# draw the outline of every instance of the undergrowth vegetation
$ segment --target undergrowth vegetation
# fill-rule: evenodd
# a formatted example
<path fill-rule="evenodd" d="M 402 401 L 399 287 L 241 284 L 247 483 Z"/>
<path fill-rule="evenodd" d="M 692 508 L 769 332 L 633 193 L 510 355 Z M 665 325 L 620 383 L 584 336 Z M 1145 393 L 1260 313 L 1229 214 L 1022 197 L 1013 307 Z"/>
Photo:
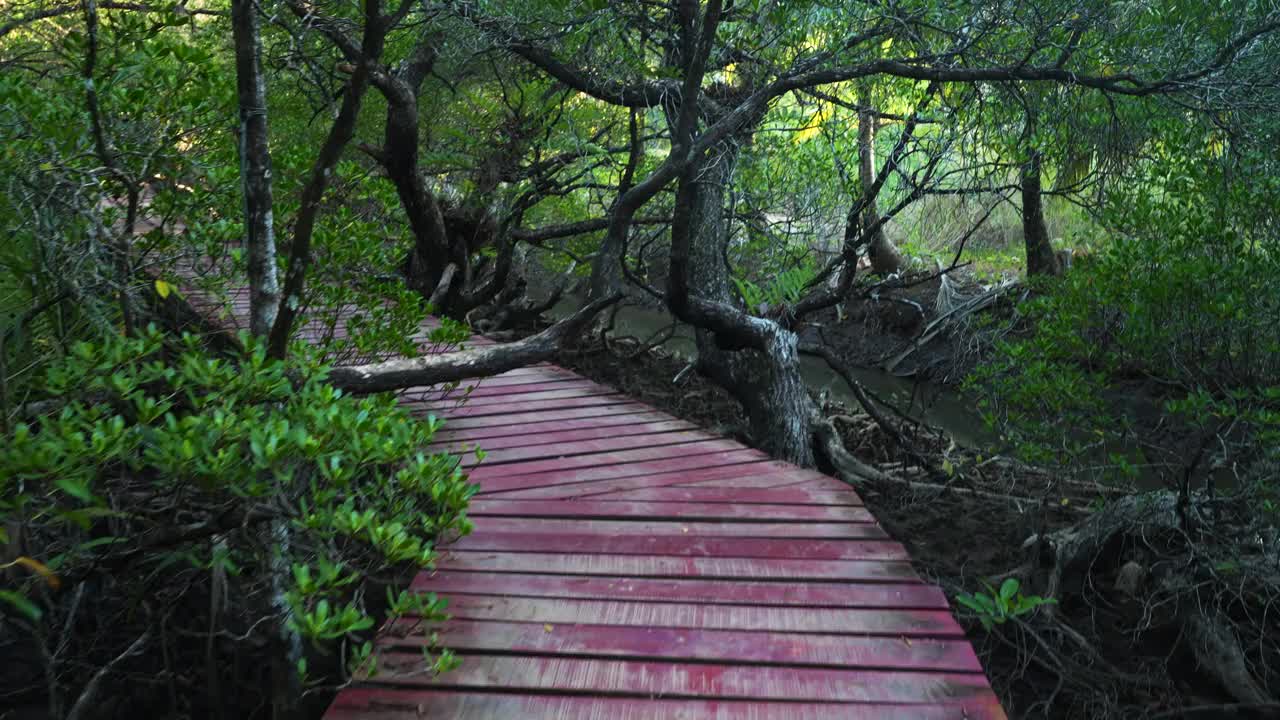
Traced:
<path fill-rule="evenodd" d="M 445 617 L 443 599 L 405 591 L 413 571 L 433 565 L 437 540 L 470 532 L 465 510 L 472 489 L 453 456 L 425 451 L 440 422 L 412 418 L 389 396 L 350 398 L 324 383 L 324 367 L 301 358 L 290 365 L 267 359 L 261 345 L 244 335 L 247 349 L 230 357 L 211 357 L 194 335 L 171 342 L 153 328 L 135 338 L 75 343 L 68 355 L 50 366 L 37 389 L 50 409 L 11 428 L 0 450 L 0 544 L 31 554 L 9 559 L 8 567 L 26 569 L 25 578 L 0 595 L 7 621 L 24 630 L 22 641 L 5 652 L 44 656 L 51 716 L 60 717 L 73 705 L 98 702 L 101 688 L 79 671 L 87 662 L 111 667 L 111 654 L 142 655 L 131 665 L 155 673 L 158 698 L 166 685 L 200 679 L 209 692 L 194 694 L 186 713 L 248 712 L 217 689 L 246 681 L 264 641 L 277 646 L 276 659 L 306 669 L 309 657 L 341 659 L 344 677 L 372 670 L 370 632 L 383 613 L 434 622 Z M 441 671 L 452 666 L 453 656 L 444 650 L 430 662 Z M 132 712 L 159 712 L 166 701 L 134 705 Z M 327 660 L 321 678 L 332 682 L 334 660 Z"/>
<path fill-rule="evenodd" d="M 1081 259 L 1062 277 L 1042 280 L 1036 297 L 1018 306 L 1012 322 L 988 319 L 983 330 L 1000 336 L 992 361 L 977 369 L 969 381 L 989 422 L 1004 430 L 1007 441 L 1032 461 L 1077 466 L 1113 451 L 1111 467 L 1130 475 L 1138 471 L 1180 477 L 1205 438 L 1222 438 L 1214 453 L 1234 448 L 1218 461 L 1224 467 L 1242 466 L 1275 448 L 1280 426 L 1280 299 L 1274 280 L 1280 276 L 1280 236 L 1272 213 L 1280 204 L 1280 179 L 1265 173 L 1265 157 L 1241 157 L 1235 167 L 1213 162 L 1189 163 L 1172 158 L 1148 171 L 1136 189 L 1114 205 L 1107 218 L 1113 236 L 1099 251 Z M 1161 424 L 1160 437 L 1150 431 Z"/>

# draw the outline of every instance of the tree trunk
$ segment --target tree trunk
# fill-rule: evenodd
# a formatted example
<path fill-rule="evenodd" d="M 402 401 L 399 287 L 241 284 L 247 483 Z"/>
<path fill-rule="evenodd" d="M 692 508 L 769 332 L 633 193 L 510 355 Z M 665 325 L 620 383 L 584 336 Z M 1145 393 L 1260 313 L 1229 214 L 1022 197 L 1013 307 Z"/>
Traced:
<path fill-rule="evenodd" d="M 255 336 L 266 337 L 274 323 L 279 302 L 279 292 L 273 222 L 273 204 L 265 84 L 262 72 L 260 25 L 255 0 L 232 0 L 232 15 L 239 111 L 239 147 L 250 293 L 250 330 Z"/>
<path fill-rule="evenodd" d="M 1061 270 L 1060 264 L 1051 244 L 1044 217 L 1042 196 L 1041 157 L 1039 151 L 1031 151 L 1028 161 L 1022 166 L 1020 179 L 1022 203 L 1022 216 L 1025 246 L 1027 275 L 1058 275 Z"/>
<path fill-rule="evenodd" d="M 312 166 L 308 181 L 301 191 L 299 207 L 290 246 L 289 258 L 276 319 L 269 334 L 268 353 L 272 358 L 283 359 L 286 355 L 294 324 L 303 306 L 307 273 L 310 265 L 312 239 L 321 208 L 321 202 L 330 182 L 333 170 L 354 134 L 364 96 L 370 81 L 371 69 L 380 64 L 385 42 L 386 28 L 381 17 L 381 3 L 377 0 L 366 0 L 365 30 L 361 45 L 363 54 L 344 90 L 338 112 Z"/>
<path fill-rule="evenodd" d="M 438 199 L 426 182 L 419 163 L 420 117 L 418 107 L 420 91 L 438 56 L 431 37 L 425 35 L 419 41 L 410 58 L 393 73 L 373 78 L 373 83 L 387 101 L 383 146 L 375 155 L 395 187 L 415 240 L 405 267 L 406 283 L 425 297 L 432 298 L 434 313 L 458 318 L 471 307 L 460 301 L 471 281 L 470 253 L 466 241 L 450 237 L 443 210 Z M 446 270 L 451 264 L 454 268 L 446 282 Z"/>
<path fill-rule="evenodd" d="M 772 327 L 764 350 L 723 348 L 712 330 L 696 329 L 699 369 L 729 391 L 742 406 L 748 418 L 750 433 L 757 446 L 774 457 L 804 466 L 812 466 L 815 460 L 810 422 L 815 410 L 800 373 L 796 334 L 769 321 L 760 320 Z M 728 232 L 724 210 L 727 187 L 731 181 L 738 153 L 738 143 L 732 140 L 714 148 L 691 168 L 683 180 L 678 203 L 686 203 L 689 221 L 688 286 L 701 298 L 727 305 L 737 304 L 725 255 Z"/>
<path fill-rule="evenodd" d="M 592 272 L 588 288 L 588 299 L 594 299 L 625 291 L 623 267 L 625 245 L 624 238 L 611 231 L 607 233 L 596 256 L 592 262 Z M 629 147 L 628 160 L 621 176 L 614 204 L 616 206 L 634 185 L 635 173 L 643 157 L 644 145 L 641 135 L 643 115 L 634 108 L 629 111 Z"/>
<path fill-rule="evenodd" d="M 862 228 L 875 228 L 870 239 L 868 252 L 873 272 L 884 275 L 896 273 L 902 269 L 903 261 L 901 254 L 887 237 L 880 219 L 873 187 L 875 180 L 874 168 L 875 156 L 874 144 L 877 115 L 871 108 L 869 89 L 864 85 L 859 92 L 859 104 L 864 110 L 859 113 L 858 144 L 859 166 L 859 184 L 863 191 L 865 206 L 862 215 Z"/>

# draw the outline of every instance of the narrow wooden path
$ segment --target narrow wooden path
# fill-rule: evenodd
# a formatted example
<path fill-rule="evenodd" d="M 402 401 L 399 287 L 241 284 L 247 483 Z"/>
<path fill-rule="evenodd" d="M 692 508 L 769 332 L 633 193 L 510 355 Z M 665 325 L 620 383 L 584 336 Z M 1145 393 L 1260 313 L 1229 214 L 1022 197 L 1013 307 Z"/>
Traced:
<path fill-rule="evenodd" d="M 470 508 L 476 532 L 443 550 L 437 570 L 418 575 L 414 588 L 447 596 L 453 619 L 439 628 L 439 641 L 462 656 L 461 668 L 434 679 L 422 667 L 422 633 L 385 630 L 379 641 L 385 656 L 374 680 L 340 693 L 326 716 L 331 720 L 538 718 L 610 720 L 684 718 L 812 720 L 1001 718 L 1005 716 L 942 592 L 918 578 L 902 545 L 887 536 L 852 489 L 831 477 L 769 459 L 763 453 L 714 435 L 555 365 L 542 364 L 479 381 L 463 406 L 423 387 L 405 392 L 403 401 L 415 414 L 447 417 L 436 447 L 453 451 L 482 446 L 488 457 L 469 471 L 480 489 Z M 230 305 L 243 325 L 247 298 L 239 292 Z M 193 302 L 209 313 L 213 306 L 195 295 Z"/>

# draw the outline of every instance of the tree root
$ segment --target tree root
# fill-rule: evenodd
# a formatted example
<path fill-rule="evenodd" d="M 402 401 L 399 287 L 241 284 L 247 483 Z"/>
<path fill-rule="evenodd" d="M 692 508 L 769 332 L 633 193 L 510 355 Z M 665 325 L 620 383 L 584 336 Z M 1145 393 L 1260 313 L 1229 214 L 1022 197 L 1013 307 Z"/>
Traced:
<path fill-rule="evenodd" d="M 952 493 L 1014 505 L 1020 511 L 1025 511 L 1043 504 L 1043 500 L 1027 496 L 981 490 L 961 486 L 917 481 L 873 467 L 861 461 L 848 451 L 832 421 L 845 416 L 837 416 L 833 418 L 815 417 L 810 422 L 821 453 L 835 472 L 837 477 L 855 488 L 864 489 L 867 484 L 893 485 L 918 492 L 937 493 Z M 1061 510 L 1074 513 L 1086 513 L 1086 509 L 1074 506 L 1067 506 Z"/>
<path fill-rule="evenodd" d="M 1236 625 L 1219 598 L 1227 596 L 1226 587 L 1215 587 L 1222 579 L 1206 567 L 1213 548 L 1188 535 L 1181 507 L 1197 527 L 1209 517 L 1209 497 L 1195 493 L 1182 505 L 1176 492 L 1162 491 L 1124 497 L 1109 504 L 1078 525 L 1028 540 L 1028 545 L 1039 545 L 1040 567 L 1049 566 L 1042 580 L 1045 596 L 1058 598 L 1075 589 L 1072 578 L 1086 576 L 1098 565 L 1118 561 L 1117 547 L 1125 543 L 1140 546 L 1161 561 L 1153 564 L 1151 593 L 1162 603 L 1178 608 L 1174 618 L 1200 670 L 1241 706 L 1268 707 L 1278 702 L 1256 675 L 1237 634 Z M 1242 583 L 1240 575 L 1248 575 L 1246 582 L 1274 585 L 1274 577 L 1250 572 L 1238 572 L 1232 583 Z M 1055 606 L 1042 608 L 1052 617 Z"/>
<path fill-rule="evenodd" d="M 1278 701 L 1261 686 L 1249 667 L 1249 663 L 1231 623 L 1219 607 L 1201 608 L 1197 606 L 1184 609 L 1180 616 L 1187 640 L 1197 660 L 1200 670 L 1217 681 L 1230 696 L 1240 703 L 1258 706 L 1276 705 Z"/>

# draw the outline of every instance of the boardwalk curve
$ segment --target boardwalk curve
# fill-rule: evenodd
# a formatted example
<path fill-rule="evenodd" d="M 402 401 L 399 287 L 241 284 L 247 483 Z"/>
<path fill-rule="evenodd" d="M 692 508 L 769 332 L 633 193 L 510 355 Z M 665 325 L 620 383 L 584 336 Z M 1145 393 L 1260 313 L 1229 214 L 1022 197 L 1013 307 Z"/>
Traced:
<path fill-rule="evenodd" d="M 375 680 L 340 692 L 325 717 L 329 720 L 537 718 L 614 720 L 675 718 L 814 720 L 1004 718 L 1004 714 L 942 591 L 918 578 L 903 547 L 884 532 L 853 489 L 829 476 L 776 461 L 554 365 L 541 364 L 475 382 L 469 401 L 460 407 L 423 389 L 404 393 L 402 402 L 414 413 L 448 418 L 435 447 L 457 451 L 478 445 L 488 454 L 470 473 L 480 489 L 470 508 L 476 531 L 442 550 L 437 569 L 417 576 L 413 588 L 447 596 L 453 619 L 439 629 L 439 640 L 463 658 L 461 668 L 434 679 L 424 669 L 421 655 L 422 635 L 387 627 L 378 639 L 385 656 Z M 241 291 L 229 301 L 233 319 L 244 325 L 248 302 Z M 193 291 L 192 305 L 209 314 L 217 304 Z"/>

